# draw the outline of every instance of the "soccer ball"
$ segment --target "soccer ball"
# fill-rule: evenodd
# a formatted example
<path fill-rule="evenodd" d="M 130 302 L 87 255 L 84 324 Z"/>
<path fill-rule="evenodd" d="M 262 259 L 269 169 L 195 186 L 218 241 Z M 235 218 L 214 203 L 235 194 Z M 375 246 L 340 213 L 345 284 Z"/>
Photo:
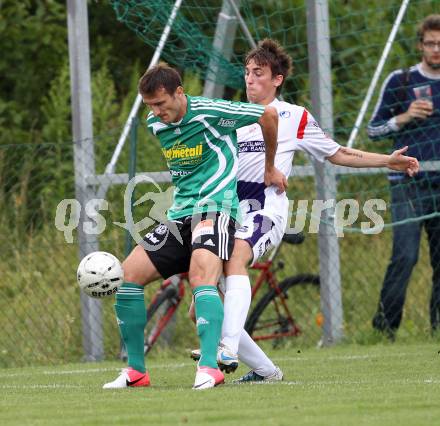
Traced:
<path fill-rule="evenodd" d="M 109 253 L 101 251 L 97 251 L 86 255 L 79 264 L 77 272 L 77 280 L 80 287 L 89 297 L 100 298 L 114 294 L 123 283 L 123 271 L 122 266 L 118 259 L 113 255 Z"/>

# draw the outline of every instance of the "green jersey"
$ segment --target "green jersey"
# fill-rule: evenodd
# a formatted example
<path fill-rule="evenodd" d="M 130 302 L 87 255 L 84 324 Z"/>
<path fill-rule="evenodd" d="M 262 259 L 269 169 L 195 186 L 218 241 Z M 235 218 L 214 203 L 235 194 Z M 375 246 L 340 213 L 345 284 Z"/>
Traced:
<path fill-rule="evenodd" d="M 147 124 L 152 133 L 158 137 L 172 177 L 172 181 L 175 187 L 173 204 L 168 211 L 168 218 L 172 220 L 205 212 L 221 211 L 238 220 L 239 203 L 236 191 L 236 176 L 238 168 L 238 154 L 236 129 L 255 123 L 263 113 L 265 107 L 261 105 L 187 96 L 187 112 L 179 122 L 167 124 L 163 123 L 150 112 L 147 118 Z"/>

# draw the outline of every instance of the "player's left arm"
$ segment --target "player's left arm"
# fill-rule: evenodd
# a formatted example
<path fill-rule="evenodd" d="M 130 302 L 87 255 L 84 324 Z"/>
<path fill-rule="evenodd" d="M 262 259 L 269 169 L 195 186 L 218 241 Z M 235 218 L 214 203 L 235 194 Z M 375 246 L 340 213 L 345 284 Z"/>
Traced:
<path fill-rule="evenodd" d="M 261 127 L 265 145 L 265 184 L 268 186 L 273 185 L 277 186 L 279 194 L 283 192 L 287 189 L 287 180 L 283 173 L 282 173 L 274 166 L 277 147 L 278 125 L 278 112 L 274 107 L 266 106 L 264 112 L 259 118 L 258 122 Z"/>
<path fill-rule="evenodd" d="M 368 152 L 346 147 L 341 147 L 336 153 L 329 157 L 327 159 L 333 164 L 358 168 L 371 167 L 386 167 L 392 170 L 405 172 L 410 176 L 414 176 L 419 170 L 419 164 L 416 158 L 404 155 L 408 148 L 408 146 L 395 151 L 390 155 Z"/>

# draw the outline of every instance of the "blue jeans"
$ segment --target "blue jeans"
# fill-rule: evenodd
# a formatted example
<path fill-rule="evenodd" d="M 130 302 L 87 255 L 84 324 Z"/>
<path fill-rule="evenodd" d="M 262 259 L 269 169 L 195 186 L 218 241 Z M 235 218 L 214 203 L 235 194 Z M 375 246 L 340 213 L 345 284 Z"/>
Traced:
<path fill-rule="evenodd" d="M 427 231 L 430 254 L 430 262 L 433 270 L 432 285 L 432 291 L 430 303 L 430 316 L 431 326 L 433 330 L 440 326 L 440 216 L 403 223 L 393 227 L 393 240 L 392 255 L 385 276 L 381 292 L 378 310 L 373 320 L 374 328 L 391 333 L 395 332 L 400 325 L 407 287 L 413 269 L 418 259 L 422 226 Z M 391 183 L 391 210 L 393 223 L 409 219 L 413 219 L 440 211 L 440 186 L 431 186 L 427 181 L 417 181 L 409 179 Z"/>

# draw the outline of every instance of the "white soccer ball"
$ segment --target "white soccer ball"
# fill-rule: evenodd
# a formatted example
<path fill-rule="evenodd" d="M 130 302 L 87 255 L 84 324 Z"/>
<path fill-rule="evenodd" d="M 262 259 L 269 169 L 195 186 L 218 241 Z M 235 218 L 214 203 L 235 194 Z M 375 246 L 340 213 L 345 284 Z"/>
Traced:
<path fill-rule="evenodd" d="M 79 264 L 77 272 L 77 278 L 79 286 L 89 297 L 100 298 L 113 295 L 123 283 L 123 269 L 121 264 L 115 256 L 109 253 L 101 251 L 97 251 L 86 255 Z"/>

